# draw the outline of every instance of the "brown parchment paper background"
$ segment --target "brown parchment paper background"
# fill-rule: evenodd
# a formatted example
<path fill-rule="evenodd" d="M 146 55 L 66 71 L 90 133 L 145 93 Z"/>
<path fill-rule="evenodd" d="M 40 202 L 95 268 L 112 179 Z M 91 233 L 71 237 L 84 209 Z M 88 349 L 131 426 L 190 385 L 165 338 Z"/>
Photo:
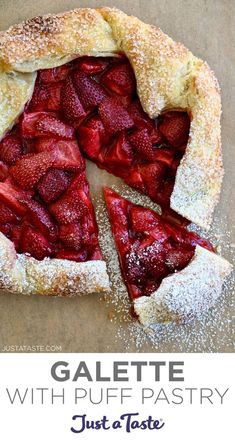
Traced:
<path fill-rule="evenodd" d="M 113 1 L 77 0 L 0 0 L 0 29 L 4 30 L 13 24 L 34 16 L 51 12 L 57 12 L 79 7 L 115 6 L 130 14 L 136 15 L 142 20 L 160 27 L 175 40 L 181 41 L 196 55 L 206 60 L 214 70 L 222 88 L 223 111 L 222 122 L 222 134 L 224 162 L 226 172 L 220 203 L 215 212 L 215 219 L 220 219 L 220 233 L 226 232 L 225 219 L 225 215 L 233 240 L 235 233 L 234 226 L 235 168 L 234 144 L 235 112 L 234 108 L 235 100 L 235 41 L 234 37 L 235 17 L 235 0 L 119 0 Z M 28 296 L 0 295 L 0 351 L 4 351 L 4 346 L 16 345 L 21 346 L 60 346 L 63 352 L 120 352 L 125 351 L 122 338 L 117 338 L 117 330 L 126 330 L 125 324 L 119 326 L 109 321 L 107 308 L 104 302 L 94 295 L 71 299 Z M 104 171 L 99 178 L 89 165 L 88 174 L 94 190 L 100 190 L 100 184 L 108 181 Z M 229 333 L 226 345 L 220 343 L 220 333 L 219 330 L 214 343 L 217 351 L 232 352 L 231 332 Z M 155 350 L 169 352 L 178 351 L 172 340 L 162 348 L 158 346 Z M 150 344 L 146 344 L 137 351 L 147 352 L 153 351 Z M 137 352 L 136 344 L 130 341 L 127 351 Z M 223 248 L 222 252 L 228 259 L 232 260 L 230 249 Z M 209 351 L 205 341 L 200 351 Z M 227 324 L 227 331 L 231 330 L 231 326 Z M 208 331 L 208 346 L 210 334 Z"/>

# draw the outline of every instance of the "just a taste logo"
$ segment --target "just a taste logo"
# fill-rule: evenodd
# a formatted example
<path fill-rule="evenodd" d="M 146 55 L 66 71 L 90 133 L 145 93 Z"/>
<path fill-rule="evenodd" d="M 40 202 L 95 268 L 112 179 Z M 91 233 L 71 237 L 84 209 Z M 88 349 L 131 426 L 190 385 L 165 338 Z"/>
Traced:
<path fill-rule="evenodd" d="M 153 419 L 152 415 L 148 415 L 147 419 L 142 420 L 138 411 L 134 413 L 125 413 L 120 416 L 119 419 L 111 420 L 105 415 L 100 419 L 96 420 L 88 419 L 87 414 L 79 415 L 74 415 L 72 418 L 75 423 L 71 428 L 72 433 L 81 433 L 88 429 L 93 429 L 97 430 L 101 429 L 105 430 L 114 429 L 112 430 L 124 429 L 127 433 L 131 433 L 132 431 L 137 429 L 146 430 L 158 430 L 162 429 L 165 425 L 162 419 Z"/>

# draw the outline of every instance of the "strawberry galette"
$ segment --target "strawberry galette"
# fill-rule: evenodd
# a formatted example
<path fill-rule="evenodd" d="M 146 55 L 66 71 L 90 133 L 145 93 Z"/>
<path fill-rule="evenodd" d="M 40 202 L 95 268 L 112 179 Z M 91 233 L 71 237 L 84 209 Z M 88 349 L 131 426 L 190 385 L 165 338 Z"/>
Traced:
<path fill-rule="evenodd" d="M 223 280 L 230 270 L 229 263 L 215 254 L 212 245 L 195 233 L 189 231 L 181 225 L 172 222 L 149 209 L 136 205 L 125 199 L 109 188 L 105 188 L 105 198 L 111 223 L 112 230 L 119 256 L 122 273 L 125 282 L 136 313 L 142 323 L 148 325 L 158 322 L 164 322 L 172 320 L 182 320 L 199 313 L 204 309 L 211 307 L 221 291 Z"/>
<path fill-rule="evenodd" d="M 180 307 L 187 306 L 184 315 L 192 311 L 186 301 L 186 292 L 202 295 L 195 305 L 202 310 L 213 303 L 220 291 L 223 280 L 230 270 L 229 263 L 215 255 L 210 243 L 187 231 L 186 226 L 190 221 L 209 229 L 214 208 L 218 200 L 223 172 L 221 160 L 220 129 L 220 97 L 217 82 L 207 64 L 196 58 L 182 45 L 174 42 L 160 30 L 112 8 L 80 9 L 60 14 L 34 18 L 0 33 L 0 137 L 0 287 L 11 292 L 65 295 L 108 290 L 109 282 L 98 239 L 98 229 L 87 182 L 84 156 L 162 206 L 162 216 L 128 202 L 107 188 L 105 193 L 124 278 L 142 323 L 152 323 L 164 313 L 163 319 L 175 317 L 180 311 L 171 303 L 172 294 Z M 204 299 L 206 293 L 211 295 L 210 299 Z M 172 292 L 174 280 L 177 285 Z"/>

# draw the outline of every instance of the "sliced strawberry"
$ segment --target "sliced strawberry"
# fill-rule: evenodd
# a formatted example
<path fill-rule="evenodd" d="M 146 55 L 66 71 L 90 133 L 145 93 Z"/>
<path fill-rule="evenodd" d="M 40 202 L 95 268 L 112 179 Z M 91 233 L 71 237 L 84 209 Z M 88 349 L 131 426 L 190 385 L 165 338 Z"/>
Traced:
<path fill-rule="evenodd" d="M 152 128 L 143 127 L 136 130 L 128 137 L 133 147 L 136 151 L 142 158 L 150 161 L 157 160 L 155 156 L 157 150 L 152 147 L 161 144 L 163 141 L 162 135 L 160 133 L 153 124 Z"/>
<path fill-rule="evenodd" d="M 19 189 L 15 186 L 7 182 L 2 183 L 1 181 L 0 186 L 0 200 L 5 204 L 18 216 L 22 216 L 24 215 L 26 211 L 26 207 L 20 202 L 24 199 L 29 199 L 29 195 L 26 192 Z"/>
<path fill-rule="evenodd" d="M 155 257 L 148 257 L 147 259 L 147 263 L 148 267 L 147 269 L 149 277 L 154 280 L 158 282 L 162 280 L 164 278 L 169 274 L 169 270 L 166 264 L 160 259 L 159 255 Z"/>
<path fill-rule="evenodd" d="M 158 281 L 167 276 L 169 272 L 166 263 L 165 265 L 166 255 L 166 251 L 164 247 L 164 243 L 160 243 L 156 241 L 148 245 L 148 244 L 142 248 L 139 248 L 138 253 L 139 262 L 143 265 L 143 267 L 146 271 L 149 277 L 157 281 Z"/>
<path fill-rule="evenodd" d="M 136 206 L 132 206 L 130 209 L 130 215 L 131 223 L 133 231 L 137 232 L 141 232 L 150 231 L 159 224 L 160 218 L 156 218 L 156 213 L 149 209 L 143 209 L 142 207 Z"/>
<path fill-rule="evenodd" d="M 141 170 L 141 166 L 140 169 L 134 165 L 135 166 L 130 167 L 129 171 L 128 171 L 124 177 L 125 182 L 130 186 L 134 188 L 138 191 L 142 193 L 146 193 L 147 191 L 145 182 L 142 176 Z"/>
<path fill-rule="evenodd" d="M 98 116 L 93 116 L 87 123 L 81 126 L 78 130 L 78 140 L 81 147 L 84 152 L 88 157 L 92 159 L 96 159 L 99 154 L 101 147 L 108 142 L 108 137 L 103 124 L 101 120 Z"/>
<path fill-rule="evenodd" d="M 0 162 L 0 180 L 1 182 L 5 180 L 7 178 L 8 174 L 8 166 L 4 163 L 1 161 Z"/>
<path fill-rule="evenodd" d="M 125 108 L 121 103 L 119 99 L 114 97 L 111 97 L 106 99 L 100 104 L 99 109 L 99 113 L 102 120 L 105 128 L 109 133 L 114 134 L 123 130 L 131 128 L 134 124 L 134 123 L 128 112 Z"/>
<path fill-rule="evenodd" d="M 61 93 L 61 104 L 64 115 L 68 120 L 75 120 L 80 118 L 84 116 L 85 118 L 86 113 L 81 103 L 77 94 L 74 86 L 71 77 L 68 77 L 65 81 L 62 88 Z"/>
<path fill-rule="evenodd" d="M 165 228 L 167 231 L 172 240 L 177 243 L 183 245 L 187 248 L 190 249 L 191 245 L 190 241 L 188 239 L 186 242 L 185 237 L 187 235 L 187 231 L 186 231 L 178 225 L 174 225 L 167 222 L 164 223 Z"/>
<path fill-rule="evenodd" d="M 29 104 L 28 108 L 31 112 L 42 111 L 56 111 L 60 110 L 61 94 L 61 90 L 63 83 L 59 82 L 58 83 L 47 85 L 37 84 L 34 90 L 33 96 Z"/>
<path fill-rule="evenodd" d="M 214 249 L 211 243 L 207 240 L 206 240 L 197 234 L 196 233 L 187 231 L 184 227 L 177 225 L 170 224 L 166 221 L 164 225 L 168 233 L 173 240 L 175 242 L 179 243 L 183 248 L 188 249 L 188 250 L 193 249 L 198 245 L 199 245 L 213 252 L 215 250 Z"/>
<path fill-rule="evenodd" d="M 66 124 L 62 121 L 56 117 L 55 113 L 49 112 L 35 112 L 33 113 L 24 113 L 23 118 L 21 124 L 21 131 L 22 137 L 27 138 L 33 138 L 42 136 L 49 137 L 53 137 L 65 139 L 74 139 L 74 129 L 70 125 Z"/>
<path fill-rule="evenodd" d="M 168 222 L 173 224 L 174 225 L 180 225 L 181 227 L 185 227 L 189 225 L 190 224 L 189 220 L 188 220 L 175 212 L 171 209 L 163 209 L 162 214 L 162 218 Z"/>
<path fill-rule="evenodd" d="M 65 194 L 54 203 L 50 205 L 50 211 L 54 216 L 59 223 L 64 224 L 73 223 L 80 220 L 83 215 L 87 212 L 87 208 L 81 198 L 81 191 L 78 189 L 69 189 Z"/>
<path fill-rule="evenodd" d="M 85 111 L 85 115 L 83 115 L 79 118 L 75 120 L 73 120 L 72 124 L 75 131 L 75 132 L 79 130 L 80 126 L 81 126 L 85 123 L 83 122 L 86 121 L 89 117 L 89 116 L 93 114 L 93 112 L 87 111 Z"/>
<path fill-rule="evenodd" d="M 108 89 L 117 94 L 124 95 L 131 95 L 134 93 L 136 84 L 134 74 L 132 69 L 130 65 L 126 63 L 121 63 L 113 66 L 104 73 L 101 78 L 101 81 Z"/>
<path fill-rule="evenodd" d="M 14 166 L 10 168 L 10 173 L 16 183 L 24 189 L 31 189 L 38 183 L 42 176 L 46 173 L 49 168 L 53 166 L 53 163 L 55 159 L 55 153 L 51 152 L 42 152 L 44 153 L 32 154 L 24 155 Z"/>
<path fill-rule="evenodd" d="M 127 205 L 124 199 L 111 189 L 106 187 L 104 189 L 104 195 L 108 210 L 110 218 L 112 222 L 112 230 L 115 234 L 119 234 L 118 243 L 119 249 L 125 252 L 127 251 L 130 245 L 130 241 L 128 233 Z"/>
<path fill-rule="evenodd" d="M 54 159 L 53 166 L 60 169 L 76 171 L 83 170 L 85 167 L 85 163 L 80 151 L 80 150 L 76 141 L 58 141 L 53 150 L 54 154 Z"/>
<path fill-rule="evenodd" d="M 41 197 L 45 203 L 50 203 L 54 201 L 60 197 L 67 189 L 70 183 L 70 179 L 67 174 L 63 171 L 55 168 L 50 168 L 47 172 L 43 177 L 39 183 L 37 188 L 39 193 Z"/>
<path fill-rule="evenodd" d="M 107 150 L 105 156 L 105 161 L 110 167 L 115 166 L 119 166 L 124 169 L 132 164 L 133 160 L 134 161 L 132 148 L 124 132 L 121 132 L 117 139 L 114 142 Z"/>
<path fill-rule="evenodd" d="M 72 141 L 59 140 L 52 138 L 38 138 L 35 142 L 35 148 L 38 153 L 47 152 L 52 152 L 54 155 L 54 159 L 53 166 L 61 169 L 68 170 L 83 170 L 85 167 L 85 163 L 77 143 L 76 140 Z"/>
<path fill-rule="evenodd" d="M 124 259 L 124 265 L 123 265 L 126 278 L 131 284 L 141 285 L 142 283 L 146 281 L 146 271 L 144 267 L 141 263 L 138 255 L 135 251 L 131 251 L 126 254 L 126 255 Z"/>
<path fill-rule="evenodd" d="M 197 234 L 191 233 L 189 232 L 184 228 L 179 225 L 174 225 L 167 222 L 165 222 L 165 227 L 169 235 L 173 241 L 181 245 L 181 247 L 188 249 L 191 249 L 195 247 L 197 243 L 196 241 L 198 237 Z M 194 238 L 195 235 L 195 240 Z"/>
<path fill-rule="evenodd" d="M 186 240 L 190 242 L 191 246 L 194 247 L 197 245 L 199 245 L 206 249 L 213 252 L 215 251 L 212 244 L 207 240 L 201 237 L 197 234 L 193 232 L 188 232 L 185 238 L 186 238 Z"/>
<path fill-rule="evenodd" d="M 158 128 L 156 128 L 154 123 L 152 120 L 153 125 L 152 129 L 149 130 L 149 134 L 151 139 L 151 141 L 154 146 L 155 147 L 160 145 L 164 143 L 164 139 L 162 134 L 160 132 Z"/>
<path fill-rule="evenodd" d="M 50 69 L 45 69 L 40 71 L 39 78 L 40 81 L 47 84 L 48 83 L 52 83 L 64 80 L 68 75 L 70 70 L 70 66 L 68 64 L 66 65 L 62 65 L 62 66 Z"/>
<path fill-rule="evenodd" d="M 128 108 L 128 112 L 134 122 L 135 127 L 139 128 L 137 129 L 145 128 L 150 132 L 155 129 L 155 125 L 153 120 L 150 119 L 148 115 L 144 112 L 140 102 L 138 98 L 136 100 L 132 102 Z"/>
<path fill-rule="evenodd" d="M 82 236 L 84 244 L 89 244 L 90 242 L 91 235 L 97 230 L 97 226 L 95 220 L 95 218 L 92 218 L 91 214 L 87 215 L 85 215 L 81 220 Z M 95 217 L 95 216 L 93 208 L 92 209 L 93 217 Z"/>
<path fill-rule="evenodd" d="M 146 230 L 146 234 L 150 234 L 149 235 L 152 239 L 154 242 L 155 240 L 159 243 L 165 243 L 166 248 L 167 250 L 167 240 L 169 240 L 169 235 L 165 228 L 164 224 L 161 222 L 159 222 L 156 226 L 156 227 L 151 230 L 147 231 Z"/>
<path fill-rule="evenodd" d="M 148 160 L 150 161 L 154 159 L 155 152 L 154 151 L 152 146 L 152 142 L 147 130 L 148 129 L 141 129 L 135 131 L 129 136 L 129 140 L 132 146 L 139 155 L 143 160 Z"/>
<path fill-rule="evenodd" d="M 21 134 L 23 138 L 33 138 L 41 135 L 36 126 L 37 122 L 45 116 L 48 114 L 45 112 L 35 112 L 33 113 L 23 113 L 21 123 Z"/>
<path fill-rule="evenodd" d="M 86 246 L 87 249 L 92 250 L 99 245 L 97 236 L 98 228 L 95 221 L 95 215 L 93 209 L 92 210 L 92 215 L 87 215 L 81 220 L 82 236 L 83 245 Z"/>
<path fill-rule="evenodd" d="M 66 247 L 79 251 L 80 250 L 83 243 L 82 232 L 81 226 L 80 223 L 71 223 L 69 224 L 61 225 L 59 229 L 59 237 Z"/>
<path fill-rule="evenodd" d="M 33 143 L 34 148 L 37 153 L 45 152 L 49 152 L 54 150 L 54 147 L 58 145 L 58 143 L 68 143 L 65 141 L 58 141 L 58 139 L 54 138 L 41 137 L 34 140 Z"/>
<path fill-rule="evenodd" d="M 47 115 L 42 117 L 36 124 L 36 129 L 40 134 L 34 136 L 54 136 L 59 138 L 66 139 L 70 140 L 74 138 L 74 131 L 73 127 L 65 123 L 59 119 L 53 116 L 48 113 Z"/>
<path fill-rule="evenodd" d="M 123 96 L 113 96 L 117 98 L 124 107 L 124 108 L 129 109 L 130 106 L 132 102 L 132 97 L 130 96 L 127 95 Z"/>
<path fill-rule="evenodd" d="M 190 124 L 190 119 L 187 113 L 183 112 L 176 112 L 172 111 L 167 113 L 163 115 L 163 119 L 159 126 L 159 130 L 173 147 L 178 147 L 183 145 L 187 142 L 189 134 Z"/>
<path fill-rule="evenodd" d="M 107 97 L 107 93 L 105 92 L 104 88 L 93 79 L 88 76 L 84 73 L 79 71 L 75 71 L 73 75 L 73 80 L 76 91 L 80 100 L 82 104 L 86 110 L 95 108 Z"/>
<path fill-rule="evenodd" d="M 166 258 L 166 263 L 170 271 L 180 270 L 187 266 L 194 254 L 194 250 L 185 250 L 187 249 L 176 247 L 178 248 L 173 249 L 173 248 L 167 253 Z"/>
<path fill-rule="evenodd" d="M 34 140 L 33 143 L 35 151 L 35 152 L 39 153 L 44 152 L 52 152 L 57 148 L 62 146 L 63 147 L 67 145 L 68 144 L 72 143 L 72 141 L 59 140 L 55 138 L 51 137 L 41 137 Z"/>
<path fill-rule="evenodd" d="M 87 56 L 83 56 L 85 57 L 80 57 L 77 61 L 76 66 L 83 72 L 89 75 L 97 74 L 100 73 L 106 69 L 109 63 L 109 59 L 108 61 L 107 58 L 102 58 Z"/>
<path fill-rule="evenodd" d="M 89 207 L 89 203 L 90 203 L 88 196 L 89 196 L 89 187 L 86 176 L 86 172 L 85 171 L 81 171 L 78 173 L 74 175 L 71 185 L 70 184 L 68 193 L 69 192 L 73 190 L 78 190 L 79 188 L 79 193 L 85 195 L 80 199 L 83 199 L 84 203 Z"/>
<path fill-rule="evenodd" d="M 171 167 L 174 159 L 174 150 L 165 148 L 166 149 L 156 149 L 154 150 L 154 154 L 153 158 L 155 162 L 156 161 L 163 163 L 165 166 L 170 167 Z"/>
<path fill-rule="evenodd" d="M 28 105 L 28 106 L 27 110 L 34 111 L 41 111 L 45 110 L 45 106 L 49 97 L 48 89 L 46 85 L 42 85 L 38 82 L 37 82 L 34 89 L 33 95 Z"/>
<path fill-rule="evenodd" d="M 22 145 L 19 137 L 15 135 L 8 135 L 1 141 L 0 146 L 0 159 L 5 163 L 9 165 L 13 164 L 21 157 L 22 153 Z"/>
<path fill-rule="evenodd" d="M 30 222 L 32 222 L 40 231 L 42 233 L 52 242 L 56 241 L 57 237 L 57 229 L 55 224 L 52 218 L 46 208 L 40 203 L 36 201 L 31 199 L 32 200 L 25 200 L 24 203 L 27 207 L 27 213 L 29 216 Z"/>
<path fill-rule="evenodd" d="M 38 260 L 42 260 L 46 257 L 49 257 L 53 255 L 54 251 L 51 245 L 45 237 L 38 231 L 28 226 L 24 231 L 22 236 L 21 243 L 21 252 L 29 254 Z"/>
<path fill-rule="evenodd" d="M 51 111 L 59 111 L 61 107 L 61 91 L 63 84 L 64 83 L 59 82 L 58 83 L 52 84 L 48 86 L 49 97 L 47 101 L 46 108 L 44 109 Z"/>
<path fill-rule="evenodd" d="M 14 212 L 6 205 L 4 203 L 0 202 L 0 224 L 11 223 L 17 222 L 18 219 Z"/>
<path fill-rule="evenodd" d="M 139 166 L 139 170 L 141 173 L 142 178 L 145 185 L 148 193 L 150 197 L 154 200 L 156 200 L 157 193 L 161 186 L 165 173 L 165 168 L 163 164 L 162 163 L 154 162 L 156 163 L 143 164 Z"/>
<path fill-rule="evenodd" d="M 87 253 L 86 249 L 82 249 L 81 251 L 75 251 L 67 249 L 61 249 L 57 252 L 56 257 L 58 259 L 73 261 L 78 262 L 83 262 L 87 260 Z"/>

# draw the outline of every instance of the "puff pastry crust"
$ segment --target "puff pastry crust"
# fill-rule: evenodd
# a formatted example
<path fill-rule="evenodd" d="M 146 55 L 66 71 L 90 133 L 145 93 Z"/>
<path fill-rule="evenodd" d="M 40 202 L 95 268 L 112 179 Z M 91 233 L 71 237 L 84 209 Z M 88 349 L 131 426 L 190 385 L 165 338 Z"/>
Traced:
<path fill-rule="evenodd" d="M 178 169 L 174 188 L 171 198 L 171 207 L 180 214 L 205 228 L 210 226 L 213 211 L 219 197 L 223 172 L 221 156 L 220 122 L 221 104 L 218 84 L 208 65 L 196 57 L 180 43 L 176 43 L 159 29 L 149 25 L 114 8 L 105 8 L 91 9 L 87 8 L 74 10 L 59 14 L 38 17 L 13 26 L 0 34 L 0 139 L 12 127 L 32 94 L 36 73 L 40 69 L 56 67 L 82 55 L 99 56 L 114 56 L 121 52 L 127 56 L 135 72 L 138 94 L 143 107 L 151 118 L 155 118 L 166 109 L 183 108 L 191 114 L 191 125 L 189 142 L 184 156 Z M 22 255 L 17 255 L 12 244 L 0 234 L 1 267 L 0 278 L 0 287 L 13 292 L 49 294 L 70 294 L 103 290 L 109 286 L 104 262 L 100 261 L 81 263 L 47 259 L 40 262 Z M 143 297 L 137 304 L 143 323 L 146 319 L 143 315 L 147 310 L 140 310 L 153 301 Z M 199 248 L 196 259 L 203 257 Z M 198 262 L 194 260 L 189 268 Z M 171 282 L 170 278 L 164 282 Z"/>
<path fill-rule="evenodd" d="M 229 262 L 215 254 L 197 245 L 195 254 L 188 266 L 182 270 L 167 277 L 163 280 L 158 290 L 153 293 L 149 296 L 142 296 L 134 301 L 134 308 L 142 324 L 147 326 L 158 323 L 165 323 L 171 321 L 183 321 L 195 316 L 199 316 L 213 306 L 221 293 L 223 283 L 226 277 L 230 274 L 232 267 Z"/>
<path fill-rule="evenodd" d="M 2 139 L 6 132 L 11 129 L 15 122 L 19 116 L 23 111 L 25 103 L 30 100 L 33 93 L 34 85 L 36 77 L 36 73 L 20 73 L 14 72 L 10 73 L 0 72 L 0 139 Z"/>
<path fill-rule="evenodd" d="M 13 243 L 0 232 L 0 289 L 5 290 L 11 293 L 52 295 L 57 296 L 70 296 L 78 294 L 84 294 L 105 291 L 109 290 L 109 279 L 106 270 L 106 265 L 104 261 L 97 260 L 77 263 L 72 261 L 46 258 L 42 262 L 23 254 L 17 254 Z"/>

